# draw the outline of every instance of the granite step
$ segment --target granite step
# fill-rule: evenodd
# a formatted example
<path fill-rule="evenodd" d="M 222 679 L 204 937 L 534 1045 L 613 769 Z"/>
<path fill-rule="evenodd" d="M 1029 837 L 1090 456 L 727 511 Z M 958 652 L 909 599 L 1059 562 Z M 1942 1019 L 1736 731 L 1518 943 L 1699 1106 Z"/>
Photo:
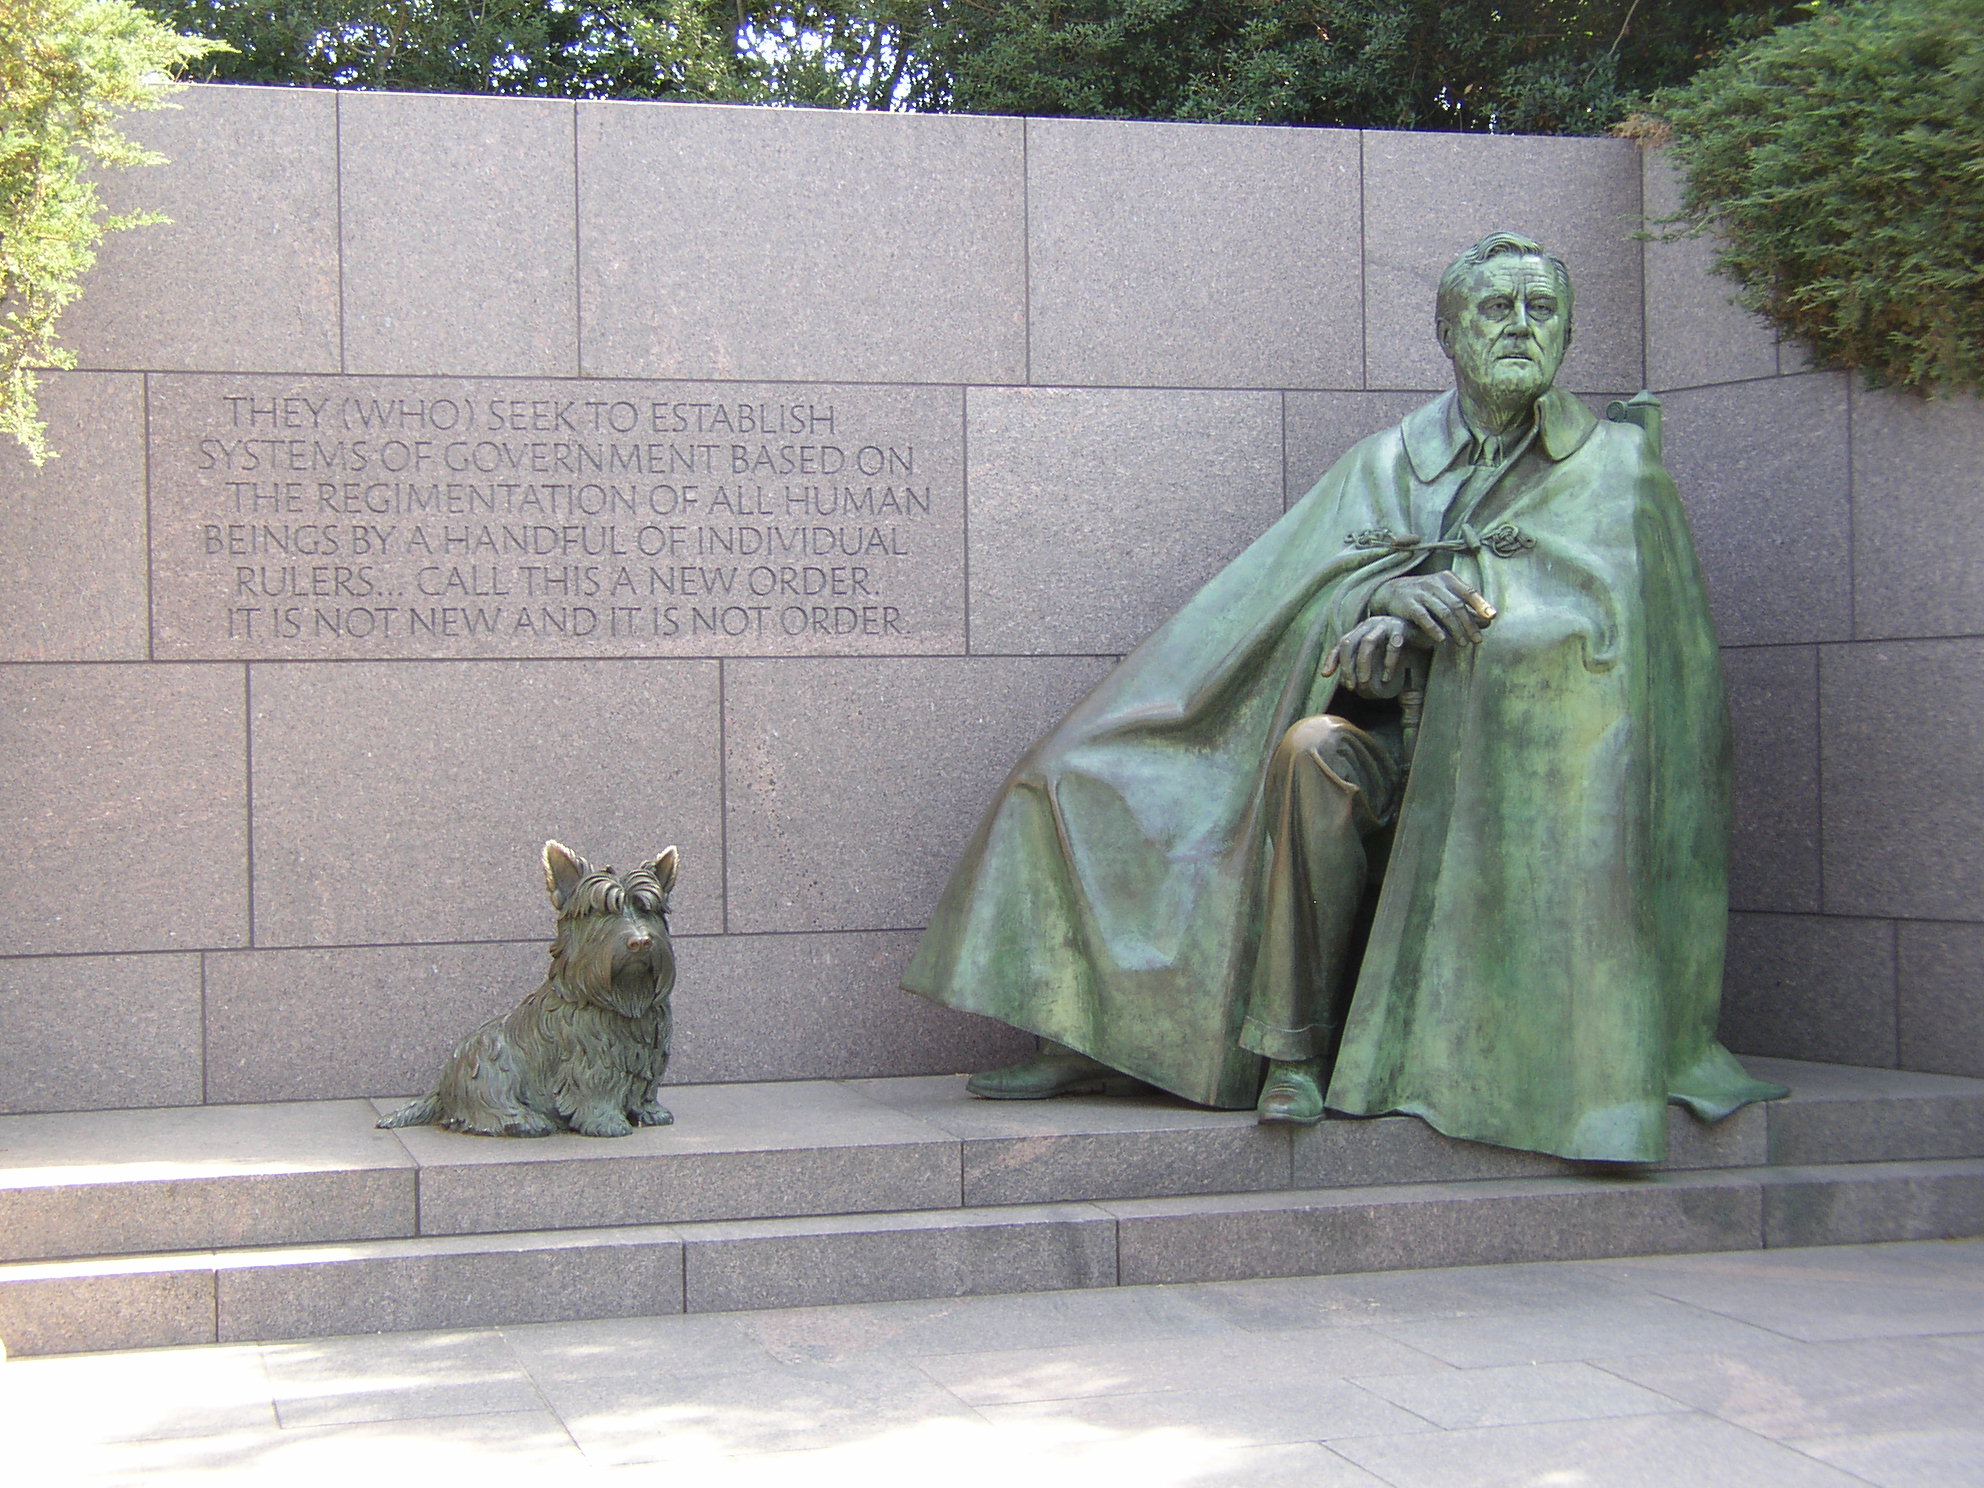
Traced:
<path fill-rule="evenodd" d="M 0 1262 L 870 1213 L 887 1213 L 1576 1175 L 1580 1165 L 1446 1138 L 1410 1117 L 1326 1122 L 1313 1128 L 1261 1127 L 1245 1112 L 1213 1112 L 1158 1096 L 991 1103 L 969 1099 L 956 1077 L 674 1087 L 667 1094 L 678 1124 L 608 1141 L 567 1134 L 529 1142 L 471 1137 L 425 1128 L 380 1132 L 374 1122 L 396 1102 L 364 1100 L 0 1117 Z M 1711 1127 L 1673 1110 L 1667 1172 L 1984 1157 L 1984 1080 L 1756 1059 L 1753 1068 L 1794 1088 L 1789 1101 L 1750 1107 Z"/>
<path fill-rule="evenodd" d="M 1984 1233 L 1984 1159 L 1968 1158 L 1417 1182 L 1347 1187 L 379 1240 L 0 1265 L 0 1337 L 12 1353 L 27 1354 L 1145 1284 L 1947 1237 Z"/>

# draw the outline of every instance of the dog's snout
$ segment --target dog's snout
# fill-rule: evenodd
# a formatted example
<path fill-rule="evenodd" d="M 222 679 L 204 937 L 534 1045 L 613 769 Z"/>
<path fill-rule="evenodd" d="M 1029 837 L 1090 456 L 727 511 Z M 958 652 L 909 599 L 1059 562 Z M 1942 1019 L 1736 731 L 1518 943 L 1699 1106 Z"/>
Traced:
<path fill-rule="evenodd" d="M 638 932 L 629 936 L 626 941 L 627 949 L 634 951 L 642 951 L 648 949 L 653 943 L 652 937 L 645 933 Z"/>

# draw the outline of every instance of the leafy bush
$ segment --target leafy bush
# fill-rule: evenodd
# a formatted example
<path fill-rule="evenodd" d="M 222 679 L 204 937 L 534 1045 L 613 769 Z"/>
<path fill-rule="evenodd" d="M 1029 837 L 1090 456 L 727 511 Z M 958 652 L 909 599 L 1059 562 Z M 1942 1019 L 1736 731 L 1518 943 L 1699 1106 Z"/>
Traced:
<path fill-rule="evenodd" d="M 1923 393 L 1984 387 L 1984 0 L 1863 0 L 1819 9 L 1813 17 L 1751 44 L 1654 100 L 1657 116 L 1673 129 L 1673 151 L 1687 172 L 1679 220 L 1696 230 L 1713 226 L 1728 243 L 1718 266 L 1743 286 L 1741 300 L 1811 348 L 1821 365 L 1861 369 L 1874 384 L 1897 384 Z"/>
<path fill-rule="evenodd" d="M 56 317 L 80 292 L 80 278 L 94 263 L 96 246 L 106 232 L 159 219 L 143 212 L 101 219 L 98 195 L 87 173 L 91 167 L 155 163 L 161 158 L 132 144 L 114 128 L 119 111 L 157 106 L 172 87 L 171 73 L 215 44 L 177 35 L 125 0 L 0 0 L 0 434 L 12 434 L 39 464 L 50 452 L 36 409 L 37 367 L 74 365 L 53 339 Z"/>

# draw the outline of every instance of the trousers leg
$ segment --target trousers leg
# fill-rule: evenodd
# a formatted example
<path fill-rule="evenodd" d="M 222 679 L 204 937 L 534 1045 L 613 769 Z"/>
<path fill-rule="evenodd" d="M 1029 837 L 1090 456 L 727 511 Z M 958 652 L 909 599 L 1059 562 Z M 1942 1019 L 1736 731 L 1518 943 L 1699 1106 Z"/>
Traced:
<path fill-rule="evenodd" d="M 1285 733 L 1271 766 L 1267 805 L 1272 852 L 1261 938 L 1240 1046 L 1275 1060 L 1304 1060 L 1324 1055 L 1340 1021 L 1349 953 L 1370 868 L 1367 840 L 1391 821 L 1402 775 L 1398 761 L 1380 740 L 1342 718 L 1322 714 L 1300 720 Z"/>

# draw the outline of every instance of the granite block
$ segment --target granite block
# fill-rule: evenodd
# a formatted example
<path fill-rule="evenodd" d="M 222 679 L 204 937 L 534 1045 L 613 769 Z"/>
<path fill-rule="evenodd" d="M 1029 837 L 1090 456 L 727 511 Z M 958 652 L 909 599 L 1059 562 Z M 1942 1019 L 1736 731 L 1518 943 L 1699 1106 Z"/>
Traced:
<path fill-rule="evenodd" d="M 1330 1189 L 1376 1185 L 1555 1176 L 1566 1172 L 1565 1164 L 1555 1157 L 1447 1138 L 1420 1119 L 1407 1116 L 1386 1116 L 1369 1119 L 1331 1119 L 1293 1132 L 1291 1188 Z"/>
<path fill-rule="evenodd" d="M 728 930 L 737 932 L 904 928 L 924 925 L 969 833 L 1018 755 L 1100 679 L 1107 667 L 1100 659 L 970 659 L 945 660 L 740 661 L 727 664 L 725 703 L 728 803 Z"/>
<path fill-rule="evenodd" d="M 0 942 L 15 955 L 163 950 L 243 944 L 246 940 L 248 870 L 243 677 L 238 666 L 102 665 L 0 667 L 0 754 L 8 763 L 0 784 L 0 819 L 11 824 L 12 868 L 0 904 Z"/>
<path fill-rule="evenodd" d="M 1852 394 L 1855 633 L 1864 638 L 1969 635 L 1984 632 L 1984 565 L 1975 518 L 1980 490 L 1984 490 L 1984 401 L 1966 395 L 1927 400 L 1897 391 L 1874 391 L 1856 387 Z"/>
<path fill-rule="evenodd" d="M 596 1228 L 605 1226 L 955 1207 L 959 1194 L 957 1141 L 946 1133 L 831 1082 L 664 1087 L 662 1098 L 678 1119 L 673 1126 L 639 1129 L 623 1139 L 598 1139 L 567 1132 L 536 1140 L 495 1140 L 428 1127 L 404 1129 L 399 1136 L 419 1165 L 421 1234 L 437 1235 Z"/>
<path fill-rule="evenodd" d="M 148 381 L 155 641 L 162 658 L 332 659 L 961 653 L 965 648 L 963 390 L 954 388 L 411 378 L 157 376 Z"/>
<path fill-rule="evenodd" d="M 1626 1177 L 1513 1179 L 1210 1197 L 1112 1201 L 1099 1206 L 1118 1219 L 1120 1284 L 1166 1283 L 1569 1259 L 1662 1252 L 1753 1248 L 1761 1243 L 1760 1199 L 1755 1182 L 1719 1174 L 1657 1174 Z"/>
<path fill-rule="evenodd" d="M 1973 922 L 1984 919 L 1984 854 L 1976 849 L 1984 830 L 1984 733 L 1976 722 L 1984 713 L 1984 638 L 1966 640 L 1868 643 L 1824 648 L 1821 654 L 1821 759 L 1824 818 L 1824 909 L 1830 913 Z"/>
<path fill-rule="evenodd" d="M 1044 1205 L 941 1213 L 760 1220 L 678 1227 L 685 1247 L 686 1311 L 704 1312 L 1083 1288 L 1116 1284 L 1116 1223 L 1106 1214 L 1088 1205 Z"/>
<path fill-rule="evenodd" d="M 37 404 L 56 457 L 37 469 L 14 440 L 0 441 L 0 661 L 97 661 L 146 660 L 150 647 L 142 379 L 134 375 L 40 372 Z"/>
<path fill-rule="evenodd" d="M 1831 1167 L 1770 1169 L 1765 1172 L 1763 1194 L 1766 1243 L 1770 1248 L 1938 1239 L 1984 1234 L 1984 1161 L 1967 1160 L 1871 1164 L 1862 1162 Z"/>
<path fill-rule="evenodd" d="M 536 941 L 210 953 L 206 958 L 206 1058 L 208 1099 L 220 1102 L 346 1099 L 391 1091 L 431 1090 L 445 1059 L 467 1032 L 519 1003 L 544 977 L 546 941 Z M 526 901 L 538 884 L 517 872 L 516 898 Z"/>
<path fill-rule="evenodd" d="M 1349 131 L 1062 119 L 1028 119 L 1026 141 L 1031 382 L 1088 385 L 1345 388 L 1361 386 L 1362 322 L 1356 244 L 1361 226 L 1358 135 Z"/>
<path fill-rule="evenodd" d="M 278 368 L 296 371 L 338 371 L 340 350 L 337 94 L 328 90 L 226 86 L 191 87 L 166 108 L 133 115 L 120 126 L 137 142 L 166 156 L 170 164 L 105 175 L 99 192 L 110 211 L 155 210 L 169 221 L 113 235 L 103 243 L 84 295 L 63 315 L 62 338 L 84 368 L 227 371 Z"/>
<path fill-rule="evenodd" d="M 574 104 L 565 100 L 348 92 L 339 94 L 345 370 L 355 373 L 444 373 L 524 376 L 569 376 L 577 373 Z"/>
<path fill-rule="evenodd" d="M 1896 1063 L 1893 931 L 1887 922 L 1833 917 L 1739 913 L 1731 915 L 1721 1019 L 1721 1039 L 1734 1053 L 1890 1067 Z"/>
<path fill-rule="evenodd" d="M 1663 460 L 1680 488 L 1702 564 L 1718 631 L 1724 645 L 1760 645 L 1849 639 L 1853 635 L 1852 536 L 1846 374 L 1816 374 L 1668 394 L 1664 399 Z"/>
<path fill-rule="evenodd" d="M 173 1346 L 216 1342 L 214 1273 L 209 1255 L 85 1261 L 34 1262 L 0 1266 L 0 1342 L 10 1357 Z"/>
<path fill-rule="evenodd" d="M 1722 246 L 1714 236 L 1648 241 L 1644 246 L 1645 269 L 1647 385 L 1657 390 L 1695 387 L 1775 376 L 1779 370 L 1776 333 L 1765 319 L 1733 302 L 1740 287 L 1714 273 L 1713 264 Z M 1680 209 L 1680 172 L 1665 152 L 1645 151 L 1642 156 L 1645 213 L 1654 224 Z"/>
<path fill-rule="evenodd" d="M 1273 393 L 1047 388 L 971 389 L 967 403 L 971 650 L 991 654 L 1109 654 L 1129 651 L 1273 523 L 1282 513 L 1281 400 Z"/>
<path fill-rule="evenodd" d="M 0 1112 L 20 1112 L 168 1106 L 197 1103 L 203 1099 L 201 963 L 196 955 L 142 955 L 0 959 L 0 1045 L 10 1056 L 0 1067 Z"/>
<path fill-rule="evenodd" d="M 1641 244 L 1632 236 L 1641 226 L 1640 169 L 1636 145 L 1624 140 L 1367 131 L 1364 140 L 1365 252 L 1365 387 L 1439 389 L 1452 385 L 1452 373 L 1433 332 L 1436 281 L 1456 255 L 1493 230 L 1527 234 L 1567 261 L 1574 280 L 1576 335 L 1557 384 L 1575 392 L 1611 392 L 1643 385 Z"/>
<path fill-rule="evenodd" d="M 1730 902 L 1735 909 L 1811 914 L 1819 911 L 1820 812 L 1818 726 L 1818 664 L 1814 647 L 1772 647 L 1729 649 L 1722 656 L 1734 744 L 1732 791 L 1734 821 L 1730 873 Z"/>
<path fill-rule="evenodd" d="M 1154 1092 L 1139 1097 L 1073 1097 L 1042 1102 L 981 1101 L 967 1096 L 961 1076 L 857 1081 L 854 1089 L 953 1135 L 962 1142 L 963 1203 L 972 1207 L 1200 1193 L 1254 1191 L 1287 1187 L 1289 1170 L 1287 1129 L 1259 1125 L 1252 1111 L 1222 1112 L 1195 1107 Z"/>
<path fill-rule="evenodd" d="M 1898 927 L 1897 980 L 1900 1062 L 1904 1068 L 1984 1078 L 1984 924 L 1903 923 Z"/>
<path fill-rule="evenodd" d="M 1033 1036 L 985 1018 L 959 1012 L 900 990 L 900 976 L 919 938 L 915 932 L 836 932 L 832 933 L 678 938 L 675 943 L 679 975 L 670 1081 L 680 1083 L 904 1076 L 1002 1067 L 1032 1054 L 1038 1045 Z"/>
<path fill-rule="evenodd" d="M 1006 383 L 1025 380 L 1024 159 L 1021 121 L 1011 119 L 588 101 L 577 106 L 582 364 L 584 375 Z"/>
<path fill-rule="evenodd" d="M 1404 416 L 1430 400 L 1425 391 L 1382 392 L 1288 392 L 1283 397 L 1284 504 L 1290 506 L 1311 490 L 1338 459 L 1364 439 L 1394 427 Z"/>
<path fill-rule="evenodd" d="M 555 837 L 597 864 L 630 868 L 671 843 L 681 846 L 681 874 L 672 899 L 674 927 L 690 933 L 718 928 L 721 887 L 717 665 L 668 661 L 277 664 L 252 667 L 257 945 L 289 946 L 511 939 L 549 934 L 553 916 L 543 892 L 542 843 Z M 493 999 L 507 1005 L 526 988 Z"/>
<path fill-rule="evenodd" d="M 220 1254 L 214 1270 L 219 1342 L 674 1313 L 681 1310 L 682 1247 L 675 1232 L 664 1227 L 600 1229 L 579 1234 L 520 1234 L 464 1239 L 408 1239 Z"/>
<path fill-rule="evenodd" d="M 413 1235 L 415 1218 L 414 1161 L 390 1134 L 375 1129 L 376 1113 L 365 1101 L 224 1107 L 0 1117 L 0 1260 L 36 1259 Z"/>
<path fill-rule="evenodd" d="M 1984 1082 L 1933 1074 L 1770 1059 L 1750 1059 L 1746 1064 L 1757 1076 L 1789 1085 L 1792 1096 L 1768 1106 L 1770 1162 L 1780 1166 L 1984 1157 Z"/>
<path fill-rule="evenodd" d="M 1391 1116 L 1368 1119 L 1333 1119 L 1293 1132 L 1292 1186 L 1300 1189 L 1558 1176 L 1585 1171 L 1585 1166 L 1547 1155 L 1476 1143 L 1446 1136 L 1415 1117 Z M 1716 1123 L 1701 1122 L 1678 1106 L 1668 1110 L 1668 1156 L 1656 1167 L 1673 1171 L 1754 1166 L 1766 1161 L 1766 1121 L 1761 1107 L 1749 1106 Z"/>

